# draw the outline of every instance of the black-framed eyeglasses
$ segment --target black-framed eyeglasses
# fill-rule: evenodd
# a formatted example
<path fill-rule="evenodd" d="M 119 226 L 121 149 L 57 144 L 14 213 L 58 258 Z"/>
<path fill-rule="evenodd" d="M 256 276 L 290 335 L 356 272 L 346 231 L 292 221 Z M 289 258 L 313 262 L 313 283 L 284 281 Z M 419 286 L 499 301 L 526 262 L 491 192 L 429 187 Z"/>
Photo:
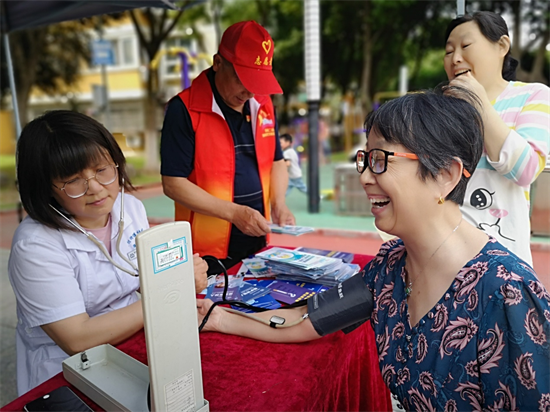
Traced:
<path fill-rule="evenodd" d="M 65 182 L 61 188 L 54 185 L 53 186 L 60 190 L 64 191 L 67 196 L 71 198 L 78 198 L 86 194 L 89 186 L 88 183 L 89 180 L 95 178 L 97 182 L 104 186 L 111 184 L 116 180 L 118 174 L 117 171 L 118 165 L 114 164 L 110 164 L 97 169 L 95 175 L 88 178 L 76 178 Z"/>
<path fill-rule="evenodd" d="M 418 160 L 418 156 L 411 153 L 390 152 L 382 149 L 373 149 L 369 151 L 358 150 L 356 156 L 356 169 L 361 175 L 367 168 L 374 174 L 381 174 L 387 171 L 388 156 L 394 156 L 406 158 L 414 160 Z"/>

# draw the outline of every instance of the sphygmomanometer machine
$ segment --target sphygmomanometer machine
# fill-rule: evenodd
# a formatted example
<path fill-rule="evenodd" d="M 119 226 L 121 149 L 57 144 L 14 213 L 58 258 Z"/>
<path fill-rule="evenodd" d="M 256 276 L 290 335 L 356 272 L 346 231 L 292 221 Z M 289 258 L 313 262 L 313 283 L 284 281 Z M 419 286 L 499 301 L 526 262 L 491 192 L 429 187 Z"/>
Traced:
<path fill-rule="evenodd" d="M 188 222 L 173 222 L 153 227 L 137 235 L 136 242 L 148 362 L 148 367 L 108 344 L 98 346 L 71 357 L 63 362 L 63 374 L 66 379 L 106 411 L 175 411 L 206 412 L 210 406 L 203 396 L 202 373 L 201 367 L 190 226 Z"/>
<path fill-rule="evenodd" d="M 228 283 L 227 272 L 220 263 L 225 276 L 225 288 L 222 301 L 214 303 L 199 327 L 197 316 L 190 226 L 188 222 L 172 222 L 153 227 L 137 235 L 136 241 L 148 361 L 148 367 L 108 344 L 98 346 L 73 356 L 63 362 L 64 378 L 107 411 L 176 411 L 209 412 L 209 404 L 203 397 L 202 376 L 198 333 L 206 323 L 215 306 L 222 304 L 244 307 L 260 312 L 266 309 L 253 307 L 243 302 L 225 300 Z M 267 321 L 251 314 L 225 308 L 224 309 L 266 324 L 274 328 L 286 328 L 294 326 L 309 318 L 318 334 L 322 336 L 340 330 L 347 333 L 369 319 L 373 309 L 373 297 L 362 278 L 362 274 L 358 274 L 333 288 L 288 308 L 307 304 L 307 313 L 290 324 L 285 324 L 286 320 L 283 316 L 273 316 Z"/>

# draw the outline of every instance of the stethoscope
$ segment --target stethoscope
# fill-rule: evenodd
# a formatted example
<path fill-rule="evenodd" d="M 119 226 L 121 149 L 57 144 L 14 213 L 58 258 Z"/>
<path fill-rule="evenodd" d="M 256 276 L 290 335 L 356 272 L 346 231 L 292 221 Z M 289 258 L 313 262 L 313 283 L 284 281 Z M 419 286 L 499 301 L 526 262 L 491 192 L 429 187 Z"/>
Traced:
<path fill-rule="evenodd" d="M 110 262 L 117 268 L 135 277 L 139 277 L 139 271 L 135 264 L 120 252 L 120 245 L 124 228 L 124 179 L 122 179 L 121 192 L 121 200 L 120 219 L 118 223 L 118 233 L 116 245 L 116 252 L 124 261 L 130 265 L 133 270 L 128 269 L 123 267 L 116 262 L 114 260 L 101 241 L 92 233 L 85 230 L 76 222 L 70 219 L 64 214 L 50 204 L 48 205 L 64 219 L 90 239 L 101 251 Z"/>

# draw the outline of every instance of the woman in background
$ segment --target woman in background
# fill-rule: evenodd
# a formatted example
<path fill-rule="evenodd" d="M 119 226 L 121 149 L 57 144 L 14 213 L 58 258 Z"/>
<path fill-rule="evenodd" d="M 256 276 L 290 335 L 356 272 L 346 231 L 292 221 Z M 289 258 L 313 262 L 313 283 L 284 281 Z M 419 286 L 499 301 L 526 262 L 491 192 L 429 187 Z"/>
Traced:
<path fill-rule="evenodd" d="M 518 62 L 510 56 L 511 44 L 506 23 L 499 14 L 483 11 L 454 19 L 447 27 L 444 65 L 450 84 L 468 89 L 476 94 L 480 102 L 477 108 L 482 115 L 484 126 L 484 152 L 475 172 L 469 182 L 462 211 L 466 220 L 492 236 L 532 266 L 530 246 L 530 186 L 545 167 L 550 147 L 550 89 L 541 83 L 524 83 L 514 81 Z"/>
<path fill-rule="evenodd" d="M 135 236 L 149 227 L 144 205 L 132 195 L 121 193 L 121 189 L 132 189 L 126 172 L 124 155 L 112 135 L 98 122 L 82 114 L 69 111 L 52 111 L 30 122 L 23 130 L 17 145 L 17 172 L 21 201 L 29 216 L 22 221 L 14 235 L 8 266 L 9 278 L 16 296 L 18 322 L 16 330 L 17 384 L 19 396 L 62 371 L 62 361 L 69 356 L 101 344 L 118 344 L 143 328 L 142 304 L 136 293 L 140 287 L 136 268 Z M 201 291 L 206 285 L 206 263 L 195 254 L 194 267 L 196 291 Z M 122 204 L 125 218 L 123 225 L 119 226 L 122 215 Z"/>

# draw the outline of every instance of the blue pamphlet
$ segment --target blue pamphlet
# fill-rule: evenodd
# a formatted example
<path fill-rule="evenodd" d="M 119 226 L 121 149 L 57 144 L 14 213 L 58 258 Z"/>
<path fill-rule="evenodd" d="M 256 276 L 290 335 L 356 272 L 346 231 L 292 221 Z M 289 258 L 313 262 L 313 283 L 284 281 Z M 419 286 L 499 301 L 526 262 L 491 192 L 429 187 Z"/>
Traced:
<path fill-rule="evenodd" d="M 246 281 L 241 285 L 240 291 L 239 291 L 243 302 L 248 302 L 252 300 L 255 300 L 269 294 L 271 291 L 270 289 L 251 284 Z"/>
<path fill-rule="evenodd" d="M 266 295 L 257 299 L 246 302 L 253 306 L 262 308 L 270 310 L 280 308 L 281 304 L 274 299 L 271 295 Z M 237 307 L 231 307 L 234 309 L 247 313 L 255 313 L 248 309 Z"/>
<path fill-rule="evenodd" d="M 331 288 L 325 285 L 308 282 L 298 281 L 285 280 L 284 282 L 298 286 L 303 288 L 308 289 L 317 293 L 320 293 L 326 290 L 330 289 Z"/>
<path fill-rule="evenodd" d="M 223 297 L 223 293 L 224 289 L 223 284 L 213 284 L 207 287 L 207 291 L 205 299 L 210 299 L 215 302 L 217 301 L 221 301 Z M 241 300 L 241 296 L 239 292 L 239 287 L 229 287 L 226 296 L 226 300 Z"/>
<path fill-rule="evenodd" d="M 294 250 L 308 253 L 340 259 L 346 263 L 351 263 L 354 258 L 354 254 L 350 252 L 346 252 L 334 250 L 329 250 L 312 248 L 304 247 L 299 247 Z"/>
<path fill-rule="evenodd" d="M 314 295 L 316 295 L 314 291 L 282 281 L 278 280 L 266 280 L 262 281 L 259 281 L 257 285 L 271 289 L 270 295 L 277 300 L 284 303 L 291 304 L 298 301 L 305 300 Z"/>
<path fill-rule="evenodd" d="M 226 300 L 235 300 L 247 302 L 269 294 L 271 290 L 267 288 L 253 285 L 243 280 L 239 288 L 235 287 L 229 287 L 226 296 Z M 222 300 L 223 292 L 223 287 L 218 284 L 208 286 L 205 298 L 210 299 L 215 302 Z"/>

